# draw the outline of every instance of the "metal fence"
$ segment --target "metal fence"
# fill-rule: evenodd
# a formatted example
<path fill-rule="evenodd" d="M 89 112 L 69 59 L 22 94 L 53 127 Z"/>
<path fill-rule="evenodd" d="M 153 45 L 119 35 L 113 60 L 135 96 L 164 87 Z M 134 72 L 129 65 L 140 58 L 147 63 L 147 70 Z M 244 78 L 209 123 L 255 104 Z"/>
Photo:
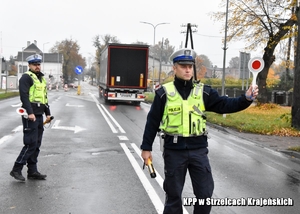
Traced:
<path fill-rule="evenodd" d="M 290 106 L 292 105 L 292 101 L 293 93 L 284 91 L 275 90 L 271 92 L 267 92 L 267 98 L 268 102 L 278 104 L 284 106 Z M 237 97 L 241 95 L 241 94 L 245 94 L 246 91 L 245 90 L 237 89 L 238 88 L 230 89 L 226 89 L 225 87 L 225 92 L 226 96 L 231 97 Z M 219 95 L 220 94 L 222 93 L 222 89 L 218 88 L 215 89 L 218 91 Z"/>

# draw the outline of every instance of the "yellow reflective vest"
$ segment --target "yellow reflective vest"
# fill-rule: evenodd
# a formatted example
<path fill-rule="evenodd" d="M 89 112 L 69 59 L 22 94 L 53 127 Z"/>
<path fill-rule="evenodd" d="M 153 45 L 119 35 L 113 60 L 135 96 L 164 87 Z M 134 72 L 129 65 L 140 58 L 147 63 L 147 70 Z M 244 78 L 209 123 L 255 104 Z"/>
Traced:
<path fill-rule="evenodd" d="M 203 89 L 204 85 L 201 83 L 195 84 L 187 100 L 183 100 L 181 96 L 175 87 L 173 82 L 170 82 L 163 85 L 164 89 L 166 93 L 167 100 L 165 106 L 162 120 L 160 128 L 163 132 L 169 135 L 187 137 L 198 136 L 202 135 L 206 133 L 206 117 L 204 113 L 205 109 L 203 98 Z"/>
<path fill-rule="evenodd" d="M 29 101 L 32 103 L 39 103 L 44 104 L 48 103 L 47 94 L 47 86 L 46 81 L 44 77 L 42 77 L 42 81 L 39 80 L 35 73 L 31 72 L 32 71 L 28 71 L 24 73 L 28 74 L 33 80 L 33 85 L 30 87 L 29 92 Z"/>

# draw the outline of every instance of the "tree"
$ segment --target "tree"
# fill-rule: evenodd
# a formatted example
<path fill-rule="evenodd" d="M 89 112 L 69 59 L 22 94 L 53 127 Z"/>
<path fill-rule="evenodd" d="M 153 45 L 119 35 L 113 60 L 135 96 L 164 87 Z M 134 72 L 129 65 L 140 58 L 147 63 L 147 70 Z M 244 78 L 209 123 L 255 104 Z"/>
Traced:
<path fill-rule="evenodd" d="M 83 69 L 86 65 L 85 59 L 83 58 L 81 54 L 79 54 L 80 47 L 77 43 L 77 41 L 73 41 L 72 39 L 66 39 L 64 40 L 56 43 L 50 50 L 50 52 L 55 53 L 59 53 L 63 55 L 63 66 L 62 64 L 63 70 L 63 77 L 65 81 L 65 83 L 71 82 L 75 78 L 76 74 L 74 71 L 74 68 L 79 65 L 83 67 Z"/>
<path fill-rule="evenodd" d="M 199 80 L 203 79 L 206 73 L 206 66 L 204 65 L 204 61 L 201 57 L 197 56 L 195 60 L 195 61 L 197 80 Z"/>
<path fill-rule="evenodd" d="M 175 47 L 170 45 L 170 43 L 168 39 L 165 39 L 162 43 L 162 41 L 159 41 L 157 45 L 156 43 L 154 47 L 152 45 L 150 48 L 150 52 L 153 57 L 159 59 L 161 58 L 161 61 L 165 63 L 171 62 L 169 58 L 174 51 Z"/>
<path fill-rule="evenodd" d="M 233 68 L 238 69 L 239 67 L 239 57 L 235 57 L 231 58 L 231 60 L 229 62 L 229 68 Z"/>
<path fill-rule="evenodd" d="M 267 87 L 271 88 L 278 85 L 280 81 L 279 76 L 280 75 L 276 75 L 274 70 L 271 67 L 268 73 L 267 82 Z"/>
<path fill-rule="evenodd" d="M 207 68 L 211 68 L 212 67 L 212 63 L 210 59 L 205 55 L 204 54 L 201 54 L 197 56 L 202 60 L 203 67 L 204 66 Z"/>
<path fill-rule="evenodd" d="M 292 127 L 296 128 L 296 129 L 300 130 L 300 83 L 299 85 L 300 79 L 300 35 L 300 28 L 298 24 L 298 31 L 297 29 L 298 34 L 297 39 L 296 60 L 296 63 L 294 75 L 294 85 L 293 94 L 292 113 L 291 111 L 292 117 Z M 300 20 L 299 6 L 296 10 L 297 12 L 297 19 Z"/>
<path fill-rule="evenodd" d="M 263 103 L 267 102 L 267 92 L 266 81 L 269 69 L 275 59 L 274 51 L 280 41 L 291 36 L 292 28 L 297 23 L 297 19 L 296 15 L 300 12 L 297 9 L 295 14 L 292 8 L 296 6 L 296 0 L 289 1 L 275 0 L 271 1 L 267 0 L 261 0 L 257 1 L 249 0 L 230 0 L 229 3 L 230 17 L 228 18 L 227 33 L 228 33 L 227 42 L 244 40 L 248 42 L 245 48 L 249 50 L 255 50 L 259 47 L 264 46 L 263 59 L 265 63 L 265 67 L 258 75 L 258 84 L 260 92 L 258 97 L 259 101 Z M 213 17 L 217 20 L 225 19 L 225 14 L 222 12 L 213 13 Z M 227 0 L 223 0 L 224 4 Z"/>
<path fill-rule="evenodd" d="M 293 75 L 289 73 L 287 73 L 287 70 L 294 70 L 294 63 L 295 62 L 291 61 L 288 63 L 284 60 L 283 60 L 278 64 L 273 63 L 270 69 L 273 69 L 275 74 L 279 75 L 281 80 L 279 84 L 279 88 L 284 90 L 286 91 L 290 91 L 293 87 Z M 269 79 L 269 76 L 268 77 Z"/>

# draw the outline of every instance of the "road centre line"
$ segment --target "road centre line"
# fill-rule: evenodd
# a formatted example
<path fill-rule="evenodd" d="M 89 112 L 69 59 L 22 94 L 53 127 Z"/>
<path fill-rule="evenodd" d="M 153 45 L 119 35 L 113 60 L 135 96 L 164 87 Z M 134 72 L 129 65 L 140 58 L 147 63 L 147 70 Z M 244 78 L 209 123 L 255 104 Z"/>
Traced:
<path fill-rule="evenodd" d="M 100 112 L 101 112 L 101 114 L 102 114 L 105 120 L 105 119 L 109 126 L 109 125 L 113 133 L 118 133 L 118 130 L 112 124 L 109 120 L 108 117 L 112 120 L 112 122 L 117 126 L 121 133 L 126 133 L 123 128 L 120 125 L 112 116 L 103 105 L 99 103 L 98 99 L 95 96 L 94 94 L 90 93 L 89 94 L 92 98 L 96 104 Z M 105 115 L 105 113 L 108 115 L 108 117 Z M 104 113 L 104 111 L 106 112 Z M 103 108 L 101 109 L 101 108 Z M 103 109 L 103 110 L 102 110 Z"/>
<path fill-rule="evenodd" d="M 104 110 L 110 118 L 115 124 L 119 129 L 121 133 L 126 133 L 122 127 L 120 125 L 112 116 L 102 104 L 99 105 L 104 109 Z"/>
<path fill-rule="evenodd" d="M 156 171 L 156 175 L 155 179 L 159 185 L 162 189 L 163 191 L 163 179 L 159 173 L 158 174 L 157 170 L 154 171 Z M 144 161 L 140 155 L 138 154 L 141 154 L 141 150 L 139 149 L 135 143 L 131 143 L 131 145 L 135 151 L 139 156 L 142 161 Z M 188 214 L 188 212 L 183 205 L 183 214 Z"/>
<path fill-rule="evenodd" d="M 129 150 L 125 143 L 120 143 L 120 144 L 128 158 L 131 164 L 139 178 L 146 191 L 156 210 L 159 214 L 160 214 L 163 212 L 164 206 L 162 202 L 151 184 L 137 162 L 134 157 Z"/>
<path fill-rule="evenodd" d="M 118 133 L 118 132 L 109 120 L 107 116 L 105 114 L 101 107 L 100 108 L 99 104 L 96 104 L 96 105 L 103 116 L 107 123 L 111 129 L 113 133 Z"/>
<path fill-rule="evenodd" d="M 163 179 L 157 171 L 155 169 L 156 173 L 156 177 L 155 179 L 158 183 L 159 185 L 163 190 Z M 144 161 L 141 156 L 140 153 L 141 155 L 141 150 L 137 147 L 135 143 L 131 143 L 131 145 L 135 151 L 139 156 L 143 163 Z"/>

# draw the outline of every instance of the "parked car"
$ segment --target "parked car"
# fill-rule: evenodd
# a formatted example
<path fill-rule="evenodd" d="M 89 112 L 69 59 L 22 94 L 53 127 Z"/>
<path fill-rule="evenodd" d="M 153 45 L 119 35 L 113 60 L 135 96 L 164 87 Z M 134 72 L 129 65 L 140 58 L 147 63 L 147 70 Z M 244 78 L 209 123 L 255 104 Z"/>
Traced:
<path fill-rule="evenodd" d="M 78 88 L 78 84 L 73 82 L 74 83 L 68 83 L 68 87 L 71 88 Z"/>

